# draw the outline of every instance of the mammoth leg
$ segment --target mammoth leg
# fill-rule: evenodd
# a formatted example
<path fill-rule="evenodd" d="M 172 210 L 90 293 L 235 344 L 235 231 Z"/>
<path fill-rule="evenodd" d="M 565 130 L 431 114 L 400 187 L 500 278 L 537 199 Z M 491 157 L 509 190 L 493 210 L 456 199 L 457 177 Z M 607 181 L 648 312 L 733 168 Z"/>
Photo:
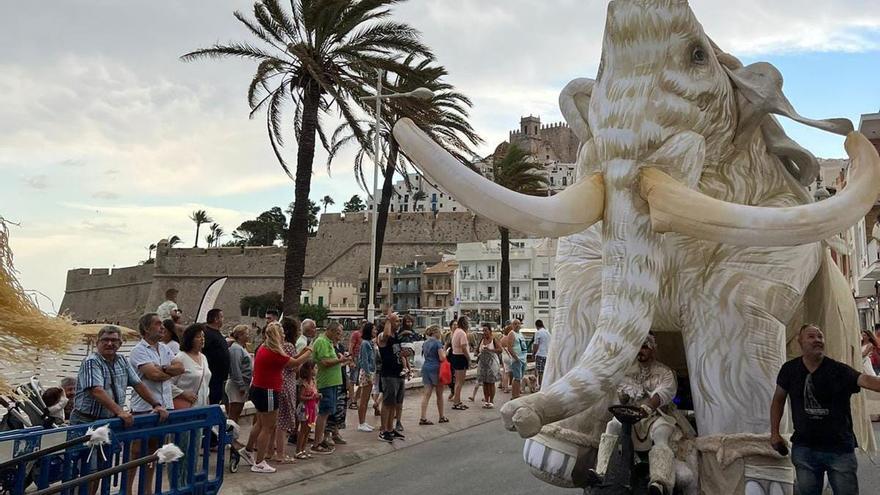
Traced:
<path fill-rule="evenodd" d="M 822 252 L 818 244 L 787 248 L 744 248 L 726 245 L 698 244 L 691 242 L 690 258 L 680 265 L 680 303 L 683 310 L 683 331 L 691 388 L 700 435 L 731 433 L 766 433 L 769 429 L 769 406 L 779 368 L 786 359 L 785 341 L 786 325 L 797 308 L 819 266 Z"/>

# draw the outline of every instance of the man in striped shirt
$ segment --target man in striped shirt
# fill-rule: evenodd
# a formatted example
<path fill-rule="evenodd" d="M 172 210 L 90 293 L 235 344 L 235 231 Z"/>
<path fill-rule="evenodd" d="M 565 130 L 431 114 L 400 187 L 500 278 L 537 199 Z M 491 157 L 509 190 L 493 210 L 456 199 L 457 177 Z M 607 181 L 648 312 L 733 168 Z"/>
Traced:
<path fill-rule="evenodd" d="M 98 332 L 96 351 L 84 359 L 79 370 L 77 379 L 74 410 L 71 416 L 71 424 L 89 423 L 101 419 L 119 417 L 126 427 L 131 426 L 133 419 L 131 413 L 123 409 L 126 397 L 125 393 L 128 386 L 132 386 L 137 394 L 153 407 L 153 411 L 158 413 L 163 420 L 168 414 L 143 383 L 136 372 L 125 357 L 116 353 L 122 342 L 120 330 L 117 326 L 107 325 Z"/>

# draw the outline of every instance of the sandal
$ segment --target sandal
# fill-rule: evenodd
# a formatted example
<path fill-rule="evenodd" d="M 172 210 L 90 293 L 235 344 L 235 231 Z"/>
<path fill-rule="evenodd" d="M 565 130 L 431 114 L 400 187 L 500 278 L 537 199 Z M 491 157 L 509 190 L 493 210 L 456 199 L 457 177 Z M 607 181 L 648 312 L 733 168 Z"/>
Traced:
<path fill-rule="evenodd" d="M 310 458 L 310 457 L 305 451 L 301 451 L 295 455 L 295 458 L 298 459 L 305 460 Z"/>
<path fill-rule="evenodd" d="M 448 423 L 450 421 L 449 419 L 445 417 L 441 417 L 438 422 L 441 423 Z"/>
<path fill-rule="evenodd" d="M 352 410 L 356 410 L 358 409 L 358 405 L 354 402 L 351 402 L 348 407 L 348 409 Z"/>
<path fill-rule="evenodd" d="M 462 403 L 456 403 L 458 404 L 454 404 L 452 407 L 453 410 L 467 410 L 468 408 L 469 407 Z"/>
<path fill-rule="evenodd" d="M 491 403 L 487 403 L 489 402 L 483 404 L 485 405 L 481 406 L 485 409 L 493 409 L 494 407 L 495 406 Z"/>
<path fill-rule="evenodd" d="M 426 419 L 422 418 L 423 419 L 420 419 L 418 424 L 421 425 L 434 425 L 434 423 Z"/>
<path fill-rule="evenodd" d="M 290 457 L 285 455 L 283 458 L 275 458 L 274 456 L 267 461 L 278 464 L 293 464 L 296 462 L 295 458 Z"/>

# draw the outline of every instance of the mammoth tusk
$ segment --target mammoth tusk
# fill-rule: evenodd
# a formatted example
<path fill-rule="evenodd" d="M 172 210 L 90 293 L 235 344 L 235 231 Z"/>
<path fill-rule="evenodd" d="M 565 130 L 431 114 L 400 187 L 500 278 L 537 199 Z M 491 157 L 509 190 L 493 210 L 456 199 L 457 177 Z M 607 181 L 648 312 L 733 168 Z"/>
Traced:
<path fill-rule="evenodd" d="M 794 207 L 761 207 L 730 203 L 709 197 L 686 187 L 656 168 L 644 168 L 641 173 L 641 195 L 649 204 L 653 229 L 658 233 L 677 232 L 699 239 L 742 246 L 790 246 L 801 245 L 828 239 L 857 223 L 872 207 L 880 190 L 880 158 L 874 146 L 860 133 L 852 132 L 846 137 L 845 148 L 852 161 L 847 187 L 831 198 L 820 202 Z"/>
<path fill-rule="evenodd" d="M 427 176 L 454 195 L 455 199 L 473 211 L 499 224 L 521 232 L 554 237 L 580 232 L 601 219 L 604 211 L 604 186 L 602 176 L 597 174 L 583 179 L 554 196 L 540 197 L 517 193 L 495 183 L 461 164 L 406 117 L 396 123 L 393 130 L 394 137 L 408 156 Z"/>

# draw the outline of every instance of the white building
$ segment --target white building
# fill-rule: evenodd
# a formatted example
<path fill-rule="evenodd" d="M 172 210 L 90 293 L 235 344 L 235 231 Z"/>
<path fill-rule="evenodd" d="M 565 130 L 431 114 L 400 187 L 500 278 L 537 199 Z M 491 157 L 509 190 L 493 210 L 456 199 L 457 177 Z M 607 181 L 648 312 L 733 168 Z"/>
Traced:
<path fill-rule="evenodd" d="M 522 320 L 526 327 L 534 327 L 534 319 L 542 319 L 549 329 L 552 325 L 552 312 L 555 299 L 555 262 L 556 240 L 534 239 L 510 240 L 510 317 Z M 469 317 L 474 324 L 483 321 L 500 322 L 500 266 L 501 262 L 500 241 L 493 240 L 481 243 L 461 243 L 457 245 L 456 258 L 459 266 L 455 277 L 458 297 L 458 312 Z"/>
<path fill-rule="evenodd" d="M 465 207 L 451 196 L 429 180 L 418 174 L 413 173 L 408 175 L 408 180 L 400 180 L 395 183 L 389 210 L 390 213 L 426 212 L 445 212 L 468 211 Z M 418 191 L 423 192 L 423 198 L 419 199 L 415 196 Z M 372 202 L 368 206 L 368 210 L 372 211 Z M 375 193 L 381 195 L 381 188 Z"/>

